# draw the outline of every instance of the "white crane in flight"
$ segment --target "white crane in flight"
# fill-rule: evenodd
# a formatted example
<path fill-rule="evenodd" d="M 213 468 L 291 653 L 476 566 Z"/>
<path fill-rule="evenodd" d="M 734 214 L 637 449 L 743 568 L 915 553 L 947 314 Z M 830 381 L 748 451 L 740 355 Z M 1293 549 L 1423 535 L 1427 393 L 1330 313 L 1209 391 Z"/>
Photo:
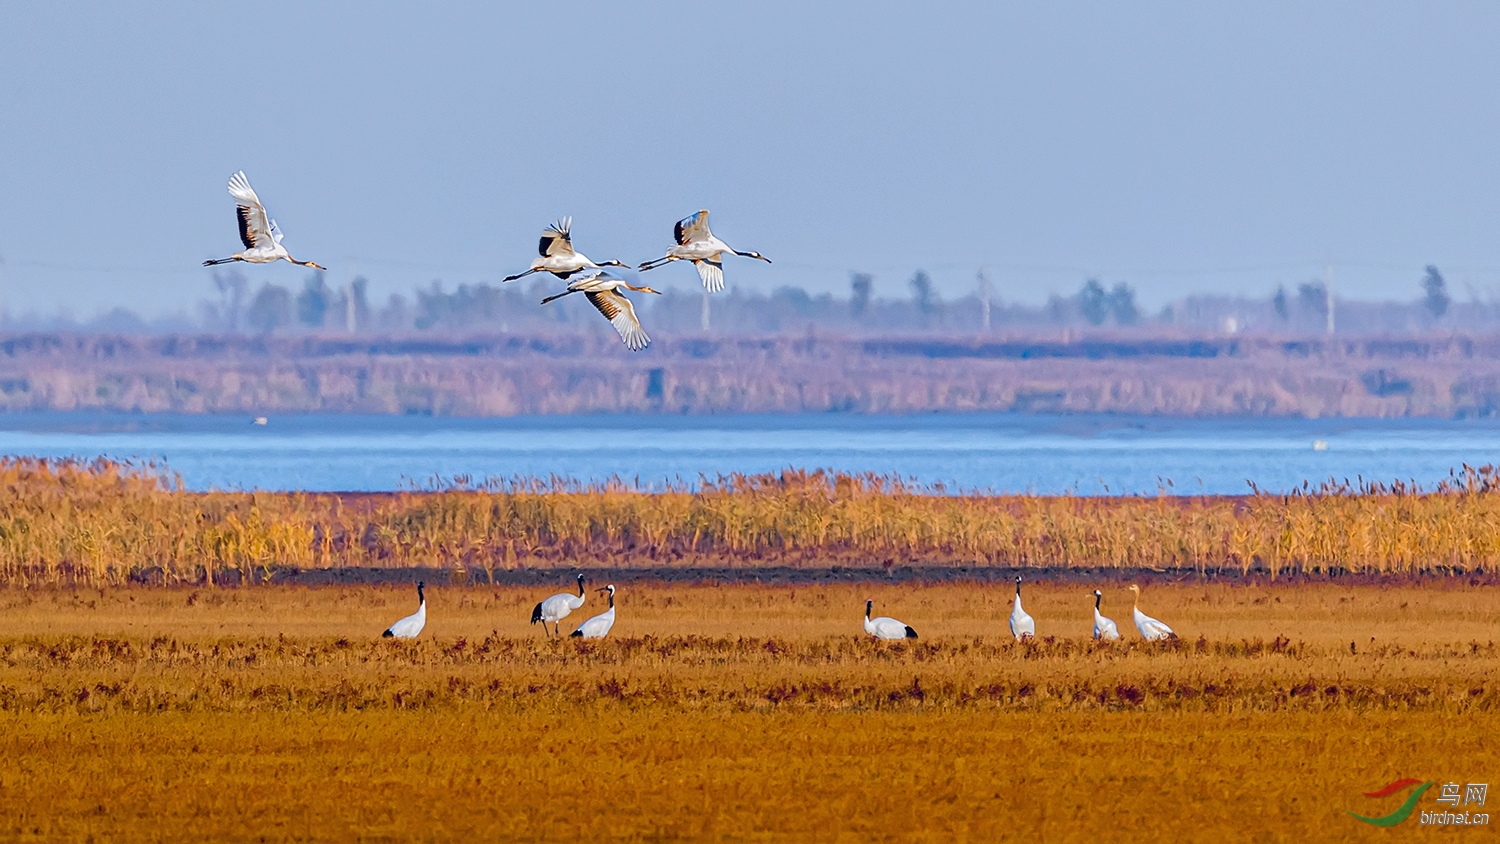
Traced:
<path fill-rule="evenodd" d="M 613 259 L 597 264 L 581 253 L 574 250 L 571 239 L 571 217 L 564 217 L 542 232 L 538 248 L 540 257 L 534 260 L 529 269 L 521 273 L 504 278 L 506 283 L 536 272 L 549 272 L 558 277 L 564 279 L 580 270 L 593 269 L 609 266 L 628 268 L 625 264 Z"/>
<path fill-rule="evenodd" d="M 540 303 L 544 304 L 574 293 L 582 292 L 593 306 L 612 324 L 628 349 L 638 352 L 650 345 L 650 339 L 642 327 L 631 301 L 621 293 L 622 289 L 658 294 L 660 292 L 648 286 L 633 286 L 623 279 L 604 270 L 594 270 L 587 275 L 571 281 L 565 292 L 544 298 Z"/>
<path fill-rule="evenodd" d="M 674 237 L 676 244 L 668 249 L 664 257 L 643 263 L 638 267 L 638 271 L 647 271 L 677 260 L 687 260 L 694 263 L 706 289 L 710 292 L 718 292 L 723 290 L 722 254 L 726 252 L 771 263 L 769 259 L 754 251 L 742 252 L 734 249 L 712 234 L 709 227 L 709 211 L 705 209 L 677 222 L 674 227 Z"/>
<path fill-rule="evenodd" d="M 269 218 L 267 211 L 250 185 L 244 171 L 238 171 L 229 178 L 228 191 L 237 203 L 237 218 L 240 236 L 245 249 L 226 258 L 206 260 L 203 265 L 210 266 L 238 261 L 262 264 L 282 260 L 319 270 L 327 268 L 310 261 L 300 261 L 292 257 L 282 244 L 283 235 L 275 221 Z"/>

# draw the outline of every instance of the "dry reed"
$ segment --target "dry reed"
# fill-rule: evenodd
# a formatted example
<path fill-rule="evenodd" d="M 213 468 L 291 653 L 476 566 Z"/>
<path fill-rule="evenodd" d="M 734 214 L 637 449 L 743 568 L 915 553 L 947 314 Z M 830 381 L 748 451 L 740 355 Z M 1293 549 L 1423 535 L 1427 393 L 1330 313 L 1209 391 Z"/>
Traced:
<path fill-rule="evenodd" d="M 1150 841 L 1369 840 L 1369 831 L 1342 812 L 1390 809 L 1359 794 L 1399 777 L 1484 782 L 1494 761 L 1486 736 L 1500 724 L 1500 656 L 1493 588 L 1450 579 L 1427 585 L 1322 583 L 1152 585 L 1148 607 L 1185 634 L 1177 644 L 1087 641 L 1092 596 L 1077 582 L 1033 584 L 1027 600 L 1044 636 L 1030 645 L 1013 642 L 1003 626 L 1009 589 L 957 585 L 834 584 L 812 587 L 639 584 L 621 592 L 617 632 L 603 642 L 547 641 L 528 622 L 530 604 L 553 588 L 433 586 L 430 627 L 417 642 L 379 640 L 377 631 L 411 606 L 411 589 L 388 586 L 0 590 L 0 838 L 79 840 L 661 840 L 668 839 L 1098 841 L 1129 834 Z M 923 630 L 918 642 L 877 643 L 858 630 L 864 595 Z M 1126 623 L 1124 590 L 1111 588 L 1104 608 Z"/>
<path fill-rule="evenodd" d="M 278 568 L 399 567 L 429 566 L 480 570 L 569 565 L 613 566 L 898 564 L 1177 569 L 1284 574 L 1467 572 L 1492 570 L 1500 559 L 1500 470 L 1466 467 L 1432 490 L 1403 484 L 1331 483 L 1286 495 L 1252 491 L 1244 497 L 1121 496 L 1103 497 L 955 494 L 882 476 L 799 471 L 706 479 L 694 486 L 645 491 L 619 482 L 585 485 L 561 479 L 521 479 L 384 495 L 188 491 L 153 466 L 7 457 L 0 461 L 0 583 L 114 584 L 139 579 L 171 583 L 255 580 Z"/>

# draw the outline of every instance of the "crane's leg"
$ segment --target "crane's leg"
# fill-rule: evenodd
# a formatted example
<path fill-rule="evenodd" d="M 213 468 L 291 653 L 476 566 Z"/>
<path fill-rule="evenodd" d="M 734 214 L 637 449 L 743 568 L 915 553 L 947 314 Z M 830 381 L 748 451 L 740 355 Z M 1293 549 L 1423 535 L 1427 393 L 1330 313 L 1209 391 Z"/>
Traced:
<path fill-rule="evenodd" d="M 661 266 L 675 259 L 671 256 L 664 257 L 643 263 L 637 268 L 637 271 L 647 271 Z"/>
<path fill-rule="evenodd" d="M 207 260 L 203 262 L 203 266 L 211 266 L 229 263 L 237 261 L 242 261 L 243 259 L 239 257 L 227 257 L 229 258 Z"/>
<path fill-rule="evenodd" d="M 562 293 L 549 296 L 543 299 L 540 304 L 546 304 L 552 301 L 580 291 L 574 290 L 569 290 Z"/>
<path fill-rule="evenodd" d="M 503 279 L 503 282 L 508 282 L 513 281 L 531 274 L 538 271 L 534 268 L 532 268 L 522 273 L 510 276 Z"/>

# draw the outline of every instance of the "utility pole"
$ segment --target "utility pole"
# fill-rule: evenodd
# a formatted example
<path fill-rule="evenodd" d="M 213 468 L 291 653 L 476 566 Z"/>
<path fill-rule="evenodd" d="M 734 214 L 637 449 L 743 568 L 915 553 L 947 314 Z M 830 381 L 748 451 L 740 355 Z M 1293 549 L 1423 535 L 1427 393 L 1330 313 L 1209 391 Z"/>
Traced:
<path fill-rule="evenodd" d="M 1331 337 L 1335 332 L 1335 301 L 1333 291 L 1333 272 L 1331 263 L 1325 264 L 1325 291 L 1326 313 L 1326 334 Z"/>
<path fill-rule="evenodd" d="M 708 332 L 710 329 L 710 303 L 708 290 L 705 288 L 702 293 L 702 300 L 700 320 L 700 327 L 703 332 Z"/>
<path fill-rule="evenodd" d="M 985 268 L 981 268 L 977 275 L 981 305 L 982 329 L 986 334 L 991 330 L 991 285 Z"/>
<path fill-rule="evenodd" d="M 354 258 L 348 258 L 349 272 L 348 280 L 345 286 L 345 326 L 346 332 L 352 335 L 356 333 L 356 314 L 354 298 L 354 282 L 357 276 L 356 264 Z"/>

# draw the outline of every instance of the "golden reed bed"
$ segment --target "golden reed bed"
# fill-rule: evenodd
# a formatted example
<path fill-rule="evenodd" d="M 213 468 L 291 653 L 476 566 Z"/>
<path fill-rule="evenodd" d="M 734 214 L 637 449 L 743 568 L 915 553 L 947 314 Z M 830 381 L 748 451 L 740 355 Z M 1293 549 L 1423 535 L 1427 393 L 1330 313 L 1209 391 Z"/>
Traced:
<path fill-rule="evenodd" d="M 1494 773 L 1491 736 L 1500 724 L 1500 610 L 1491 588 L 1454 577 L 1421 585 L 1251 581 L 1150 586 L 1145 607 L 1183 634 L 1178 643 L 1144 644 L 1129 629 L 1128 592 L 1106 583 L 1105 610 L 1122 623 L 1127 640 L 1100 646 L 1087 639 L 1092 601 L 1084 583 L 1035 582 L 1025 595 L 1041 638 L 1016 644 L 1005 631 L 1009 589 L 961 584 L 698 585 L 652 582 L 620 589 L 616 630 L 603 642 L 549 641 L 526 622 L 533 603 L 557 587 L 429 586 L 429 628 L 413 643 L 379 639 L 380 629 L 413 607 L 409 586 L 39 588 L 0 590 L 0 838 L 18 839 L 405 840 L 1048 840 L 1368 841 L 1373 830 L 1343 814 L 1394 808 L 1360 795 L 1401 777 L 1483 782 Z M 858 627 L 864 598 L 921 630 L 917 642 L 876 643 Z M 596 595 L 563 628 L 603 608 Z"/>
<path fill-rule="evenodd" d="M 618 483 L 585 486 L 558 479 L 483 484 L 483 488 L 377 495 L 218 492 L 190 493 L 149 466 L 7 458 L 0 461 L 0 583 L 112 585 L 139 578 L 164 583 L 256 580 L 277 568 L 444 567 L 486 570 L 563 566 L 618 567 L 897 564 L 1143 569 L 1321 574 L 1491 571 L 1500 559 L 1500 473 L 1490 467 L 1464 469 L 1433 490 L 1370 483 L 1326 485 L 1294 495 L 1250 494 L 1240 497 L 1072 497 L 948 494 L 941 488 L 915 488 L 893 478 L 800 472 L 719 478 L 693 490 L 639 491 Z"/>

